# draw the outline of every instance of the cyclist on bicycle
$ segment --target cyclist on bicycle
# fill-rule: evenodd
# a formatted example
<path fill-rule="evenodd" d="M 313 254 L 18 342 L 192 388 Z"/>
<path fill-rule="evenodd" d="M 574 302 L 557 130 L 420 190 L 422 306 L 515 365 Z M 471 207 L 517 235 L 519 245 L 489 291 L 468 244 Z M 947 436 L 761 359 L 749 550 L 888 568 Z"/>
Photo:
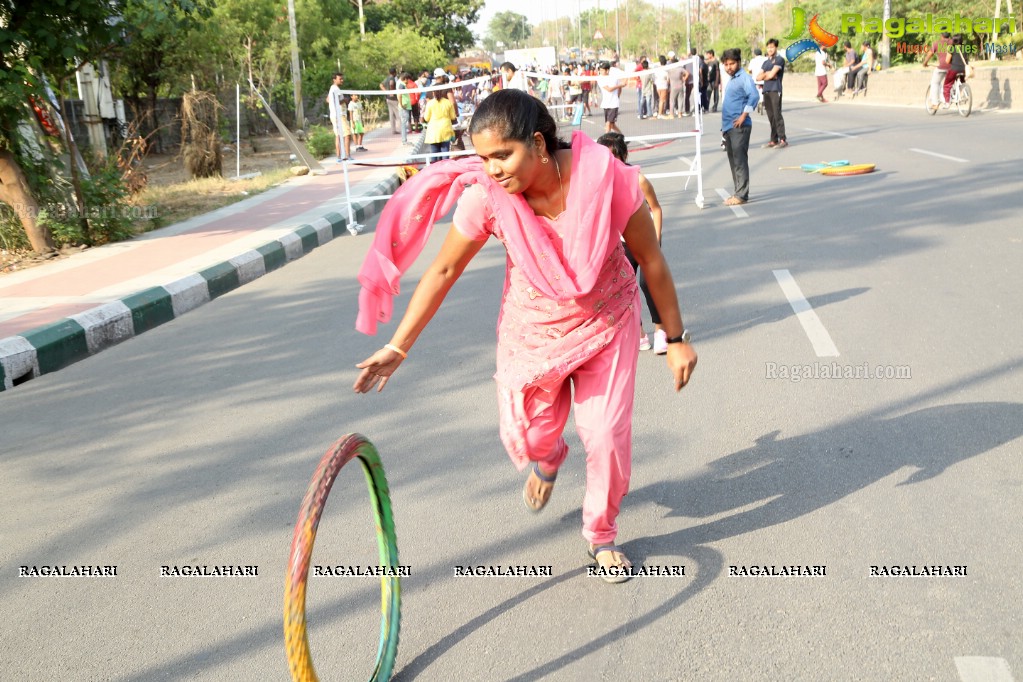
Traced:
<path fill-rule="evenodd" d="M 928 47 L 923 62 L 923 67 L 926 68 L 932 56 L 937 55 L 937 64 L 931 78 L 930 93 L 932 110 L 936 110 L 940 104 L 939 91 L 945 80 L 948 70 L 950 53 L 949 47 L 952 43 L 950 33 L 943 31 L 941 39 Z M 944 102 L 948 102 L 948 94 L 946 93 Z"/>
<path fill-rule="evenodd" d="M 961 34 L 956 34 L 952 40 L 952 50 L 947 73 L 945 77 L 943 90 L 944 106 L 947 109 L 950 105 L 950 95 L 952 87 L 957 78 L 961 78 L 965 80 L 966 64 L 968 63 L 966 55 L 962 50 L 963 39 Z"/>

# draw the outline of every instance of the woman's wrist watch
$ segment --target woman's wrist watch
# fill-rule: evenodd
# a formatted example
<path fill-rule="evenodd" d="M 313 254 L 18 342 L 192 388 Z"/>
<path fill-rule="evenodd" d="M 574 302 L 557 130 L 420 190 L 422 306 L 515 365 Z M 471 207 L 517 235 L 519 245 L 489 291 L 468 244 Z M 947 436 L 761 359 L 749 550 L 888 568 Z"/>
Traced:
<path fill-rule="evenodd" d="M 666 340 L 668 344 L 680 343 L 685 344 L 690 344 L 691 336 L 689 330 L 683 330 L 682 334 L 678 336 L 669 338 Z"/>

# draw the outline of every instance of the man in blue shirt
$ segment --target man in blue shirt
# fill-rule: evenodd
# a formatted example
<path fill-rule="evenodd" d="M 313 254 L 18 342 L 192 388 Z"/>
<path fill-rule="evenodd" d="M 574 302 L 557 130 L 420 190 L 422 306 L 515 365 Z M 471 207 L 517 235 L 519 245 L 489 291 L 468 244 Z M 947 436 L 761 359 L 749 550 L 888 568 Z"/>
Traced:
<path fill-rule="evenodd" d="M 736 192 L 723 203 L 730 206 L 743 204 L 748 201 L 749 187 L 749 175 L 748 150 L 752 127 L 750 116 L 759 101 L 759 94 L 752 78 L 741 66 L 741 51 L 737 48 L 724 50 L 721 60 L 725 72 L 731 77 L 724 91 L 721 111 L 722 131 Z"/>
<path fill-rule="evenodd" d="M 767 57 L 763 63 L 761 73 L 754 78 L 763 81 L 764 104 L 771 128 L 770 140 L 765 146 L 769 148 L 780 148 L 788 146 L 786 139 L 784 120 L 782 114 L 782 80 L 784 75 L 785 61 L 783 57 L 777 53 L 778 45 L 778 40 L 773 38 L 767 41 Z"/>

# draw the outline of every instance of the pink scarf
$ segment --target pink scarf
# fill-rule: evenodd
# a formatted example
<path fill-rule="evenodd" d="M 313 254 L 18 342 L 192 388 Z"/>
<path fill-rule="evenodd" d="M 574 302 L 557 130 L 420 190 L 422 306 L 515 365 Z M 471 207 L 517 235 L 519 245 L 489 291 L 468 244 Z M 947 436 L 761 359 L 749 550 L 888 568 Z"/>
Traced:
<path fill-rule="evenodd" d="M 539 218 L 521 194 L 509 194 L 486 174 L 479 157 L 465 157 L 433 164 L 404 183 L 387 203 L 379 218 L 373 244 L 357 276 L 362 285 L 356 329 L 364 334 L 375 335 L 378 322 L 388 323 L 393 311 L 393 297 L 400 293 L 399 280 L 422 251 L 438 218 L 450 210 L 467 185 L 478 184 L 483 188 L 496 223 L 501 226 L 510 258 L 540 293 L 556 300 L 570 300 L 592 290 L 604 259 L 611 229 L 611 208 L 616 169 L 632 173 L 631 183 L 636 185 L 639 168 L 616 163 L 609 150 L 593 141 L 579 130 L 572 134 L 572 184 L 565 215 L 559 219 L 568 225 L 592 228 L 568 230 L 563 247 L 565 259 L 548 259 L 542 271 L 539 262 L 540 254 L 556 254 L 546 230 L 539 227 Z"/>

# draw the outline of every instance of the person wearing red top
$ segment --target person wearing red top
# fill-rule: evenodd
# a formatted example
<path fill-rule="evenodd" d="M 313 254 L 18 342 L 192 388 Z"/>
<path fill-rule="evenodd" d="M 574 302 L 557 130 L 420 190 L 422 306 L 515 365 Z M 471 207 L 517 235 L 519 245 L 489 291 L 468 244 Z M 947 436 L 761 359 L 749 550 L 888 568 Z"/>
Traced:
<path fill-rule="evenodd" d="M 422 131 L 422 127 L 420 119 L 420 95 L 418 82 L 409 75 L 406 80 L 406 84 L 409 90 L 409 98 L 411 106 L 411 123 L 410 127 L 412 132 L 418 132 Z"/>
<path fill-rule="evenodd" d="M 937 63 L 931 78 L 930 90 L 931 108 L 936 110 L 940 103 L 939 94 L 942 90 L 949 66 L 949 50 L 952 43 L 950 32 L 943 32 L 940 39 L 927 48 L 922 66 L 926 68 L 932 56 L 937 55 Z"/>

